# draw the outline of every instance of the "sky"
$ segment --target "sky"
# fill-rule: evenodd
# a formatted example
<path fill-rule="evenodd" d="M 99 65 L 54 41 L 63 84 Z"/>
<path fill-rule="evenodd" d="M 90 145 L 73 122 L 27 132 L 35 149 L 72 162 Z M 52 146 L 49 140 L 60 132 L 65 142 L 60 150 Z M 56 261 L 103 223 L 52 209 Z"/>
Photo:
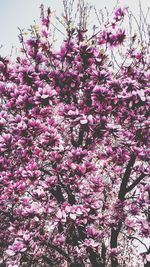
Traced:
<path fill-rule="evenodd" d="M 18 27 L 23 28 L 29 28 L 33 24 L 35 19 L 37 21 L 40 15 L 40 5 L 42 2 L 46 8 L 50 6 L 52 10 L 55 10 L 58 17 L 63 11 L 62 0 L 0 0 L 0 45 L 4 45 L 0 50 L 0 54 L 5 55 L 10 55 L 12 46 L 19 47 L 18 34 L 19 34 Z M 96 6 L 97 10 L 106 6 L 109 10 L 112 10 L 116 3 L 116 0 L 88 0 L 89 3 Z M 122 5 L 130 6 L 131 10 L 138 16 L 138 0 L 119 0 L 118 2 Z M 144 11 L 150 4 L 150 0 L 141 0 Z"/>

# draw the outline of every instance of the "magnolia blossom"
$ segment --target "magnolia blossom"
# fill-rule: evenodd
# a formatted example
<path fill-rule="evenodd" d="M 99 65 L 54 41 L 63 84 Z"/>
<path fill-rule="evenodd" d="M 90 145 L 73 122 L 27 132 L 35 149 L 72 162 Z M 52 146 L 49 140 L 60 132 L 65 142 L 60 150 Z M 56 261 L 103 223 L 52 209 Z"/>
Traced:
<path fill-rule="evenodd" d="M 147 243 L 149 235 L 149 219 L 148 212 L 149 196 L 148 175 L 150 170 L 149 165 L 149 80 L 150 76 L 149 67 L 149 46 L 145 36 L 147 29 L 136 36 L 128 36 L 128 29 L 124 29 L 124 20 L 127 9 L 118 7 L 103 26 L 99 26 L 98 33 L 89 37 L 89 32 L 83 26 L 72 28 L 69 8 L 64 11 L 69 15 L 64 17 L 66 30 L 66 36 L 58 49 L 54 48 L 52 37 L 51 12 L 49 8 L 46 12 L 41 5 L 41 26 L 35 25 L 31 28 L 29 37 L 20 32 L 20 38 L 23 48 L 14 61 L 0 56 L 0 93 L 1 99 L 0 108 L 0 163 L 1 175 L 0 200 L 1 224 L 0 229 L 1 251 L 0 265 L 9 267 L 26 266 L 89 267 L 146 266 L 149 262 L 149 249 Z M 142 255 L 136 248 L 136 239 L 145 249 Z"/>

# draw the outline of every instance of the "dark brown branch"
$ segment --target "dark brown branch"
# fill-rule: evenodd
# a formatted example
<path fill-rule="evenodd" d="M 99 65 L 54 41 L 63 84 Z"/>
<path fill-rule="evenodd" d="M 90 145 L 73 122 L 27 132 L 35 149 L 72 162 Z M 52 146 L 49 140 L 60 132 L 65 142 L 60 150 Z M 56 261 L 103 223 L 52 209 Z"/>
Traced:
<path fill-rule="evenodd" d="M 113 248 L 117 248 L 118 242 L 118 236 L 120 232 L 122 226 L 122 222 L 121 219 L 118 223 L 117 227 L 115 228 L 117 229 L 112 228 L 111 233 L 110 247 Z M 118 262 L 117 258 L 113 257 L 112 255 L 111 257 L 111 267 L 116 267 L 118 266 Z"/>
<path fill-rule="evenodd" d="M 134 154 L 132 154 L 129 161 L 124 175 L 122 180 L 119 192 L 118 197 L 120 200 L 124 200 L 124 196 L 125 198 L 127 184 L 129 180 L 133 165 L 134 165 L 136 157 Z"/>
<path fill-rule="evenodd" d="M 147 248 L 146 244 L 144 244 L 141 240 L 136 237 L 130 237 L 129 235 L 128 239 L 134 239 L 138 241 L 148 250 L 148 246 Z"/>
<path fill-rule="evenodd" d="M 101 255 L 103 261 L 104 267 L 106 263 L 106 247 L 104 241 L 102 244 Z"/>
<path fill-rule="evenodd" d="M 87 252 L 89 256 L 89 257 L 92 267 L 104 267 L 103 263 L 101 262 L 99 258 L 99 254 L 98 254 L 90 247 L 87 248 Z"/>
<path fill-rule="evenodd" d="M 131 174 L 132 168 L 135 162 L 136 156 L 133 154 L 132 154 L 128 163 L 126 170 L 122 179 L 122 180 L 119 192 L 118 197 L 119 200 L 124 201 L 125 196 L 127 192 L 126 190 L 129 179 Z M 117 224 L 116 228 L 112 228 L 111 232 L 110 247 L 113 248 L 117 248 L 118 242 L 118 236 L 122 227 L 122 220 L 119 220 L 118 224 Z M 111 265 L 112 267 L 116 267 L 118 264 L 118 259 L 112 256 L 111 259 Z"/>
<path fill-rule="evenodd" d="M 52 172 L 51 174 L 48 170 L 43 169 L 45 168 L 40 168 L 40 171 L 44 172 L 44 174 L 48 174 L 48 175 L 52 176 Z"/>
<path fill-rule="evenodd" d="M 61 185 L 58 184 L 56 187 L 56 189 L 52 188 L 50 190 L 51 194 L 57 199 L 58 203 L 63 203 L 65 201 L 62 191 Z M 45 173 L 43 174 L 47 174 L 51 176 L 52 176 L 52 172 L 51 174 L 49 171 L 42 168 L 39 169 L 43 172 Z"/>
<path fill-rule="evenodd" d="M 144 267 L 149 267 L 150 263 L 150 261 L 148 259 L 147 261 L 144 265 Z M 150 246 L 146 253 L 147 255 L 150 254 Z"/>
<path fill-rule="evenodd" d="M 68 197 L 68 202 L 72 205 L 76 203 L 76 201 L 75 197 L 70 188 L 70 185 L 67 185 L 66 188 L 65 187 Z"/>
<path fill-rule="evenodd" d="M 60 254 L 65 257 L 68 261 L 69 262 L 71 262 L 71 259 L 65 251 L 61 248 L 56 246 L 57 245 L 48 244 L 49 246 L 50 247 L 55 250 Z"/>
<path fill-rule="evenodd" d="M 139 184 L 143 179 L 146 175 L 147 174 L 142 173 L 131 185 L 126 188 L 126 193 L 130 192 L 131 190 L 135 188 L 135 186 Z"/>
<path fill-rule="evenodd" d="M 65 185 L 62 183 L 60 175 L 58 175 L 58 178 L 60 186 L 66 191 L 68 198 L 69 205 L 70 204 L 72 205 L 76 203 L 75 195 L 73 193 L 71 189 L 69 184 Z"/>
<path fill-rule="evenodd" d="M 64 197 L 62 193 L 62 190 L 60 185 L 57 185 L 56 188 L 56 190 L 52 188 L 50 191 L 55 198 L 57 199 L 58 203 L 63 203 L 65 201 Z"/>
<path fill-rule="evenodd" d="M 72 261 L 68 254 L 61 248 L 55 245 L 48 243 L 50 242 L 46 243 L 48 242 L 43 242 L 43 245 L 45 245 L 50 248 L 56 251 L 61 255 L 65 257 L 68 262 L 71 263 Z"/>
<path fill-rule="evenodd" d="M 83 263 L 73 262 L 75 263 L 71 263 L 68 267 L 85 267 L 84 263 Z"/>
<path fill-rule="evenodd" d="M 86 125 L 81 125 L 79 133 L 78 142 L 78 147 L 82 145 L 85 131 L 86 127 Z"/>

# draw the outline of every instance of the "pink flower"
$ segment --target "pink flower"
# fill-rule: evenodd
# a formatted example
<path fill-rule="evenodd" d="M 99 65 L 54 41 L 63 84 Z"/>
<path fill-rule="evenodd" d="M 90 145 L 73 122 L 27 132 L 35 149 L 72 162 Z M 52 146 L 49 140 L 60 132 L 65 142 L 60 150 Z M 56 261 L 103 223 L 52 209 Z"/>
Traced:
<path fill-rule="evenodd" d="M 18 252 L 23 252 L 27 250 L 27 248 L 26 248 L 24 243 L 23 240 L 18 238 L 18 239 L 16 238 L 13 244 L 14 245 L 9 246 L 7 251 L 5 252 L 9 255 L 12 256 L 16 254 Z"/>
<path fill-rule="evenodd" d="M 44 37 L 48 37 L 49 33 L 47 27 L 44 25 L 41 30 L 41 32 Z"/>
<path fill-rule="evenodd" d="M 85 239 L 84 241 L 84 245 L 87 247 L 94 247 L 95 248 L 99 246 L 99 243 L 94 241 L 93 239 Z"/>

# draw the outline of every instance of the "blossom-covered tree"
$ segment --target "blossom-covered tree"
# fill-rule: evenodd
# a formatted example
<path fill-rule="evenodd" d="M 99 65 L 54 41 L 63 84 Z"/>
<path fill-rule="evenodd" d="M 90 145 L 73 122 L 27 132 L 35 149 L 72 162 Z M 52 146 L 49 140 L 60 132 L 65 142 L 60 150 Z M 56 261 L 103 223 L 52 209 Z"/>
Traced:
<path fill-rule="evenodd" d="M 1 134 L 0 138 L 1 194 L 0 200 L 1 222 L 0 236 L 1 256 L 1 266 L 13 267 L 22 266 L 89 267 L 145 266 L 149 263 L 149 249 L 146 241 L 150 233 L 148 225 L 150 219 L 148 211 L 149 187 L 147 183 L 149 170 L 148 160 L 149 156 L 148 136 L 149 126 L 149 113 L 150 62 L 148 34 L 143 31 L 135 34 L 127 32 L 123 25 L 125 16 L 131 15 L 128 9 L 119 8 L 115 9 L 113 16 L 89 37 L 86 26 L 85 13 L 80 16 L 80 22 L 78 27 L 72 27 L 69 9 L 65 9 L 64 19 L 66 27 L 66 36 L 57 52 L 50 39 L 52 13 L 49 8 L 46 12 L 41 6 L 41 26 L 34 25 L 31 29 L 29 38 L 21 30 L 19 38 L 22 44 L 22 51 L 17 56 L 15 61 L 4 57 L 0 57 L 0 91 L 1 97 L 0 126 Z M 145 248 L 145 252 L 139 256 L 135 246 L 140 243 Z M 142 265 L 142 256 L 145 261 Z"/>

